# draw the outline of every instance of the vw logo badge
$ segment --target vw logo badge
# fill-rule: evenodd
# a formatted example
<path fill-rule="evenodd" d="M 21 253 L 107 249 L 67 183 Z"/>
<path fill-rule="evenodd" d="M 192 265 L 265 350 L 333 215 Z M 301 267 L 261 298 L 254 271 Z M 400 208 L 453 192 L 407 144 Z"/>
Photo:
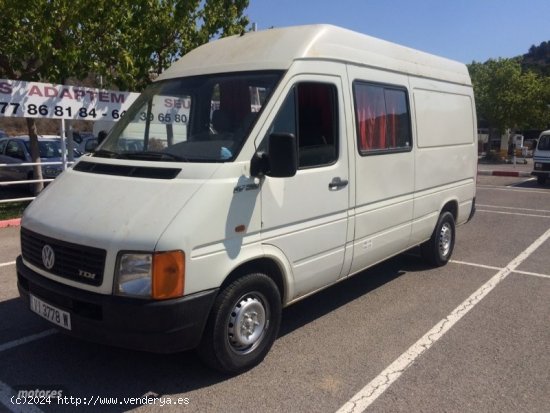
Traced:
<path fill-rule="evenodd" d="M 43 248 L 42 251 L 42 261 L 46 269 L 50 270 L 53 268 L 55 261 L 55 255 L 54 251 L 52 247 L 46 244 Z"/>

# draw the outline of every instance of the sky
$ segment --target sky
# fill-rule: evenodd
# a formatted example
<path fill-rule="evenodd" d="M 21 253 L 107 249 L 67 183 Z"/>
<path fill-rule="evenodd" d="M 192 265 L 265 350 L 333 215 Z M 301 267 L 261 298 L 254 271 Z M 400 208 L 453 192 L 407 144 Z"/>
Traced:
<path fill-rule="evenodd" d="M 550 40 L 550 0 L 316 0 L 251 0 L 246 12 L 251 22 L 257 24 L 258 30 L 306 24 L 328 23 L 465 63 L 482 62 L 492 58 L 510 58 L 527 53 L 530 47 Z"/>

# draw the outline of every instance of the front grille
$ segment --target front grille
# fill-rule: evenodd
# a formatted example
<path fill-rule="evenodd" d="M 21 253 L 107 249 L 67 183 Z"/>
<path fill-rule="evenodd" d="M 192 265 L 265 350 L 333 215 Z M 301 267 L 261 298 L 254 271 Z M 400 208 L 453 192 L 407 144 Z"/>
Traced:
<path fill-rule="evenodd" d="M 58 240 L 38 234 L 21 227 L 21 248 L 23 258 L 37 267 L 61 277 L 86 284 L 97 286 L 102 285 L 106 255 L 106 251 L 102 249 L 89 247 Z M 47 269 L 43 261 L 43 250 L 46 245 L 50 246 L 54 253 L 53 267 Z"/>

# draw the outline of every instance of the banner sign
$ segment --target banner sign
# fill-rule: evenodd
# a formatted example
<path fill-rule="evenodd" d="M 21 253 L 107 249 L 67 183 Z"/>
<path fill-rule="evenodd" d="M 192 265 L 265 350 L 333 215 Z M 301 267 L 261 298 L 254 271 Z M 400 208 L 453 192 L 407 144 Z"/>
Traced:
<path fill-rule="evenodd" d="M 35 82 L 29 82 L 0 79 L 0 117 L 23 117 L 82 120 L 96 121 L 101 120 L 116 121 L 125 114 L 130 105 L 136 100 L 139 94 L 129 92 L 113 91 L 75 86 L 59 85 Z"/>

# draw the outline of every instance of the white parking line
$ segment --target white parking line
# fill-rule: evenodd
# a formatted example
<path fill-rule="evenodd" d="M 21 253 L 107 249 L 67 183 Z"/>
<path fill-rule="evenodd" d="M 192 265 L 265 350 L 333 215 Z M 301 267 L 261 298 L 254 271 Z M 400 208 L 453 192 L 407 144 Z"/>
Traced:
<path fill-rule="evenodd" d="M 15 340 L 2 344 L 0 344 L 0 353 L 2 352 L 39 339 L 52 335 L 57 333 L 57 330 L 53 329 L 49 329 L 42 332 Z"/>
<path fill-rule="evenodd" d="M 6 384 L 0 381 L 0 403 L 6 407 L 9 412 L 16 413 L 42 413 L 42 411 L 32 404 L 16 404 L 14 398 L 16 394 L 14 390 Z"/>
<path fill-rule="evenodd" d="M 10 261 L 12 262 L 0 263 L 0 267 L 11 266 L 11 265 L 15 265 L 17 263 L 14 261 Z"/>
<path fill-rule="evenodd" d="M 496 267 L 492 266 L 467 262 L 455 260 L 450 260 L 449 262 L 451 263 L 476 267 L 485 269 L 498 270 L 502 270 L 503 268 Z M 550 275 L 543 274 L 539 273 L 530 272 L 517 270 L 512 271 L 518 274 L 534 276 L 542 278 L 546 278 L 550 279 Z"/>
<path fill-rule="evenodd" d="M 500 206 L 496 205 L 476 204 L 477 207 L 489 208 L 502 209 L 515 210 L 522 211 L 539 212 L 543 212 L 550 213 L 550 210 L 536 209 L 524 208 L 512 207 Z"/>
<path fill-rule="evenodd" d="M 488 190 L 496 190 L 514 192 L 528 192 L 533 193 L 546 194 L 550 195 L 550 191 L 542 189 L 523 189 L 515 187 L 507 187 L 488 185 L 481 185 L 477 184 L 477 189 Z"/>
<path fill-rule="evenodd" d="M 496 214 L 511 215 L 518 216 L 533 217 L 546 218 L 550 218 L 550 215 L 549 215 L 527 214 L 510 212 L 498 211 L 488 210 L 476 209 L 476 213 L 479 212 L 492 213 Z"/>
<path fill-rule="evenodd" d="M 524 271 L 514 271 L 514 273 L 516 273 L 524 275 L 535 276 L 537 277 L 550 279 L 550 275 L 543 274 L 530 272 Z"/>
<path fill-rule="evenodd" d="M 491 266 L 474 263 L 467 262 L 455 260 L 451 260 L 448 262 L 452 263 L 464 265 L 472 266 L 485 269 L 495 270 L 499 271 L 503 268 Z"/>
<path fill-rule="evenodd" d="M 436 325 L 369 383 L 357 393 L 336 412 L 338 413 L 363 412 L 399 378 L 416 360 L 420 356 L 442 337 L 465 315 L 502 281 L 533 253 L 536 249 L 550 238 L 550 228 L 525 250 L 484 284 L 475 292 Z"/>

